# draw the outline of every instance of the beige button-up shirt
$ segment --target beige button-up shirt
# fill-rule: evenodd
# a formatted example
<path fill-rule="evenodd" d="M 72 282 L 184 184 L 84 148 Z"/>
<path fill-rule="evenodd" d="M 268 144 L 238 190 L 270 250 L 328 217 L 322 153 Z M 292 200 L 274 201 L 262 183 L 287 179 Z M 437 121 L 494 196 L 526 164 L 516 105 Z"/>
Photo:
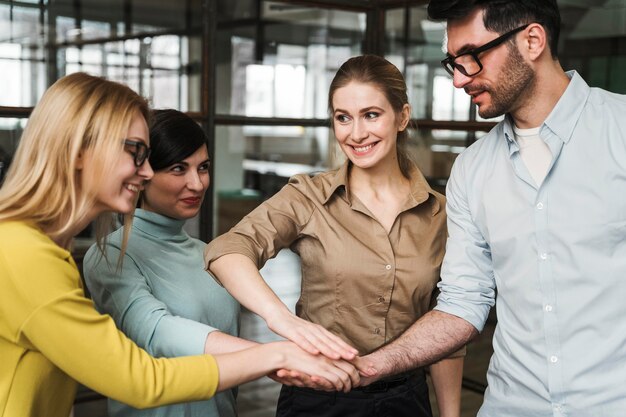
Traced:
<path fill-rule="evenodd" d="M 226 254 L 237 253 L 249 257 L 259 268 L 282 249 L 288 247 L 300 256 L 302 272 L 301 295 L 296 306 L 296 313 L 300 317 L 323 326 L 359 350 L 360 354 L 367 354 L 398 336 L 434 305 L 437 284 L 446 241 L 445 197 L 432 190 L 419 170 L 415 167 L 411 173 L 411 190 L 389 234 L 357 197 L 351 194 L 348 182 L 349 161 L 338 169 L 310 177 L 306 175 L 295 175 L 282 190 L 258 207 L 227 233 L 216 238 L 208 246 L 205 252 L 207 268 L 212 261 Z"/>

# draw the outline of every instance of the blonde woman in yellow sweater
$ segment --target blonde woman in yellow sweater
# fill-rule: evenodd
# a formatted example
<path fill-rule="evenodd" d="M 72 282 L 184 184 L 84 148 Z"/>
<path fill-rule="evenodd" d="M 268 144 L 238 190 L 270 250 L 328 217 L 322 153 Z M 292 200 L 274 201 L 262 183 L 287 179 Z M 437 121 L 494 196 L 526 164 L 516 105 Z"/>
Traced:
<path fill-rule="evenodd" d="M 132 214 L 141 185 L 152 177 L 153 172 L 147 160 L 150 150 L 147 124 L 148 110 L 145 100 L 125 86 L 81 73 L 65 76 L 50 87 L 32 113 L 0 194 L 0 417 L 34 416 L 67 417 L 75 395 L 77 381 L 107 396 L 139 408 L 210 398 L 216 392 L 281 369 L 281 375 L 297 384 L 304 382 L 346 389 L 358 381 L 358 374 L 350 364 L 308 354 L 288 342 L 263 345 L 231 354 L 194 356 L 155 360 L 122 334 L 109 316 L 99 314 L 84 294 L 78 271 L 69 251 L 73 237 L 93 220 L 111 212 Z"/>

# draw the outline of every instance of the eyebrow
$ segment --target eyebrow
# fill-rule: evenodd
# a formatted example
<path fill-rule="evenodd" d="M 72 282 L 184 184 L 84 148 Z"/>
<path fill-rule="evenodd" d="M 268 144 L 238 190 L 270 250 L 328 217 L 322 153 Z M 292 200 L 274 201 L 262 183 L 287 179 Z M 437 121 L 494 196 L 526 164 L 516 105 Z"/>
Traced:
<path fill-rule="evenodd" d="M 456 55 L 453 55 L 447 52 L 447 56 L 452 57 L 456 57 L 473 50 L 478 48 L 483 45 L 470 44 L 465 44 L 458 50 Z"/>
<path fill-rule="evenodd" d="M 382 111 L 380 112 L 384 111 L 383 109 L 377 106 L 370 106 L 368 107 L 361 110 L 360 109 L 360 113 L 366 113 L 373 110 Z"/>
<path fill-rule="evenodd" d="M 177 165 L 181 164 L 186 166 L 190 166 L 189 162 L 181 161 L 179 162 L 174 163 L 171 165 Z M 202 165 L 206 163 L 210 163 L 210 158 L 208 158 L 206 159 L 198 164 L 198 165 Z"/>
<path fill-rule="evenodd" d="M 381 107 L 375 106 L 370 106 L 359 110 L 359 113 L 366 113 L 370 111 L 375 110 L 382 112 L 384 111 Z M 334 114 L 338 112 L 343 113 L 350 113 L 346 110 L 341 109 L 337 108 L 339 109 L 335 109 L 333 113 Z"/>

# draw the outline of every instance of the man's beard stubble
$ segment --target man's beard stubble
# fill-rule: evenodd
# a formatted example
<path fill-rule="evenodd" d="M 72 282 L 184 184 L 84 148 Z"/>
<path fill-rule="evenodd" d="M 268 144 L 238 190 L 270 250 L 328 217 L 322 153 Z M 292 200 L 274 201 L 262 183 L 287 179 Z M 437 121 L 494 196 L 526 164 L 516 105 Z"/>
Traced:
<path fill-rule="evenodd" d="M 496 85 L 490 86 L 479 86 L 478 89 L 485 89 L 490 95 L 492 104 L 488 107 L 483 106 L 478 108 L 478 112 L 481 117 L 487 119 L 496 117 L 511 111 L 519 102 L 521 95 L 529 96 L 534 88 L 535 74 L 533 70 L 524 60 L 516 46 L 507 44 L 507 48 L 509 52 L 505 66 L 498 79 Z"/>

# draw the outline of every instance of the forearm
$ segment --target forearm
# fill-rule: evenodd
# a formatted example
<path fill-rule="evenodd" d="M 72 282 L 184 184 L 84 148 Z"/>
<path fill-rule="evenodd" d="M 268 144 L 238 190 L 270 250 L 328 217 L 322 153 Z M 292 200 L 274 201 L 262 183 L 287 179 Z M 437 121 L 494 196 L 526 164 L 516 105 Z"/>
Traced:
<path fill-rule="evenodd" d="M 288 309 L 265 282 L 259 272 L 257 267 L 251 259 L 244 255 L 238 254 L 228 254 L 218 258 L 210 263 L 209 269 L 229 292 L 234 297 L 243 305 L 269 322 L 277 316 L 281 314 L 289 313 Z"/>
<path fill-rule="evenodd" d="M 458 357 L 456 358 L 446 358 L 434 363 L 430 367 L 430 372 L 435 393 L 440 417 L 460 417 L 461 391 L 464 357 Z"/>
<path fill-rule="evenodd" d="M 240 351 L 258 345 L 258 343 L 227 334 L 219 331 L 213 331 L 207 335 L 204 350 L 204 354 L 213 354 L 213 355 Z"/>
<path fill-rule="evenodd" d="M 259 346 L 232 353 L 220 354 L 214 356 L 218 365 L 219 373 L 219 381 L 217 390 L 220 391 L 231 388 L 261 377 L 280 368 L 280 363 L 285 362 L 280 351 L 271 349 L 271 344 L 258 345 Z"/>
<path fill-rule="evenodd" d="M 461 347 L 479 333 L 469 322 L 457 317 L 434 309 L 422 317 L 408 329 L 398 338 L 391 343 L 365 357 L 374 365 L 377 378 L 399 373 L 412 369 L 429 365 L 447 356 Z"/>
<path fill-rule="evenodd" d="M 210 356 L 188 356 L 177 358 L 155 359 L 122 334 L 109 316 L 101 315 L 94 310 L 90 301 L 82 297 L 82 292 L 76 291 L 63 297 L 59 297 L 47 305 L 38 309 L 23 328 L 24 336 L 49 360 L 75 380 L 106 396 L 128 404 L 136 408 L 152 407 L 173 403 L 208 399 L 215 391 L 218 384 L 218 367 Z"/>
<path fill-rule="evenodd" d="M 310 375 L 317 379 L 326 380 L 338 390 L 347 389 L 354 384 L 358 383 L 358 371 L 347 362 L 330 360 L 321 355 L 312 355 L 299 348 L 291 342 L 286 341 L 258 345 L 241 351 L 214 356 L 219 370 L 219 378 L 218 391 L 224 390 L 258 378 L 280 369 L 289 369 L 301 374 Z"/>
<path fill-rule="evenodd" d="M 340 338 L 318 325 L 310 323 L 295 316 L 267 285 L 259 273 L 256 266 L 252 260 L 241 254 L 228 254 L 220 257 L 210 263 L 209 269 L 222 283 L 227 290 L 242 304 L 263 318 L 272 331 L 294 342 L 310 353 L 315 354 L 322 353 L 330 358 L 352 360 L 358 351 L 347 344 Z"/>
<path fill-rule="evenodd" d="M 204 346 L 204 353 L 210 355 L 219 355 L 225 353 L 239 352 L 252 347 L 259 346 L 259 343 L 237 337 L 218 331 L 213 331 L 207 335 L 206 342 Z M 297 384 L 303 385 L 306 381 L 313 387 L 325 389 L 330 388 L 332 389 L 332 385 L 322 386 L 311 381 L 310 375 L 299 374 L 286 369 L 282 369 L 280 374 L 271 370 L 267 376 L 282 384 L 292 385 Z M 224 366 L 228 366 L 228 362 L 224 362 Z"/>

